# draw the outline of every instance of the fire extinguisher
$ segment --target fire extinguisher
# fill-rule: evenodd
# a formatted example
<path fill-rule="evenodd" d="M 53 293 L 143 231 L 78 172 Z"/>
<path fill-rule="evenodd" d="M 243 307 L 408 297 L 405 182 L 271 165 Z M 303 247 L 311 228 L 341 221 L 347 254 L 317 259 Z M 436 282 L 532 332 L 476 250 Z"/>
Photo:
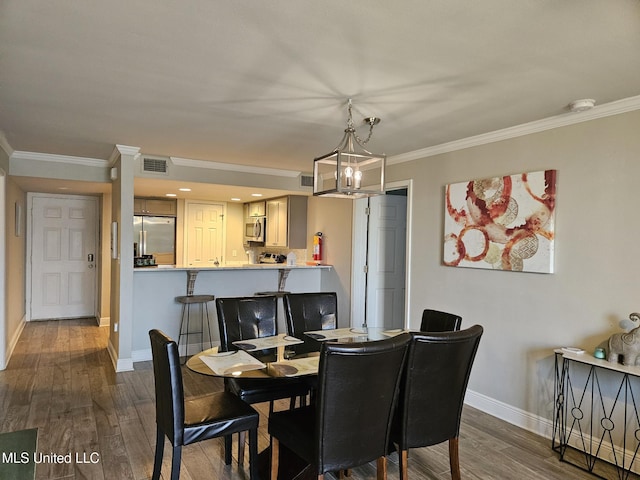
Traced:
<path fill-rule="evenodd" d="M 322 259 L 322 232 L 318 232 L 314 235 L 313 240 L 313 260 L 319 263 Z"/>

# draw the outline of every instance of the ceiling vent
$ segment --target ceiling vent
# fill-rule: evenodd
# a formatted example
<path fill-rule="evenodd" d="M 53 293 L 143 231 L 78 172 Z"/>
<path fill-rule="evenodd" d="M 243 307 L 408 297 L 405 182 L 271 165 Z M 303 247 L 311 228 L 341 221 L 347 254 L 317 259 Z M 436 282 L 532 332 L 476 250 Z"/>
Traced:
<path fill-rule="evenodd" d="M 168 159 L 164 158 L 156 157 L 148 157 L 144 156 L 143 161 L 142 168 L 143 172 L 164 175 L 168 175 L 168 171 L 169 167 L 168 163 Z"/>
<path fill-rule="evenodd" d="M 307 175 L 304 174 L 300 175 L 300 186 L 303 187 L 313 187 L 314 183 L 313 175 Z"/>

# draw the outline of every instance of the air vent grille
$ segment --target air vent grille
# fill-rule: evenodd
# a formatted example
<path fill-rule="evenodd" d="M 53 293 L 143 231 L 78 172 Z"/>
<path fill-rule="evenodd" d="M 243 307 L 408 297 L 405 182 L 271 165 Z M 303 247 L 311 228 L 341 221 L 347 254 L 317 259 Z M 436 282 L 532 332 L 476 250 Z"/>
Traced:
<path fill-rule="evenodd" d="M 154 158 L 145 157 L 143 160 L 143 171 L 153 173 L 168 174 L 168 165 L 166 159 Z"/>
<path fill-rule="evenodd" d="M 311 175 L 301 175 L 300 178 L 300 185 L 303 187 L 313 187 L 314 183 L 313 176 Z"/>

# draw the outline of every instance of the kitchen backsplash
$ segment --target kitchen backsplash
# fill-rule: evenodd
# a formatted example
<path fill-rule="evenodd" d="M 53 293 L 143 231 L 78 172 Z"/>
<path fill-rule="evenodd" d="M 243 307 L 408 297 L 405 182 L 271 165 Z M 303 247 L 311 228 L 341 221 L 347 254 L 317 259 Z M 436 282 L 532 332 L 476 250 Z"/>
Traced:
<path fill-rule="evenodd" d="M 253 247 L 251 248 L 256 254 L 256 258 L 259 258 L 259 254 L 265 253 L 280 254 L 286 256 L 291 252 L 295 253 L 296 259 L 296 265 L 305 265 L 306 262 L 310 260 L 310 258 L 307 258 L 307 249 L 292 249 L 269 247 Z"/>

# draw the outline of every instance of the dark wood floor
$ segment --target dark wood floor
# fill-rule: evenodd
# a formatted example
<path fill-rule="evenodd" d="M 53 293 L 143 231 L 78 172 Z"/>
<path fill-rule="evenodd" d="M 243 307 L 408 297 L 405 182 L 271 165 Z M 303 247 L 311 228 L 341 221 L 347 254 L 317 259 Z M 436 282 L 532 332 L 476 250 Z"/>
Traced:
<path fill-rule="evenodd" d="M 146 479 L 151 477 L 155 436 L 153 376 L 151 362 L 136 363 L 134 371 L 115 374 L 106 349 L 109 329 L 95 326 L 95 319 L 30 322 L 25 328 L 7 369 L 0 373 L 0 433 L 38 427 L 38 452 L 78 455 L 88 463 L 43 463 L 36 466 L 36 479 Z M 572 466 L 560 462 L 550 447 L 550 441 L 469 407 L 465 407 L 460 439 L 460 459 L 463 479 L 504 479 L 567 480 L 593 477 Z M 182 479 L 248 479 L 248 468 L 239 469 L 236 461 L 230 466 L 224 465 L 222 440 L 216 439 L 183 448 Z M 447 445 L 410 451 L 409 478 L 441 480 L 450 478 Z M 185 369 L 184 375 L 186 395 L 199 395 L 223 389 L 221 379 L 194 374 Z M 265 448 L 270 443 L 266 431 L 268 404 L 255 406 L 261 412 L 259 449 Z M 375 465 L 367 465 L 353 470 L 351 480 L 375 479 Z M 389 479 L 398 479 L 397 457 L 390 456 Z M 168 478 L 170 452 L 167 442 L 162 478 Z M 90 464 L 91 458 L 100 460 Z"/>

